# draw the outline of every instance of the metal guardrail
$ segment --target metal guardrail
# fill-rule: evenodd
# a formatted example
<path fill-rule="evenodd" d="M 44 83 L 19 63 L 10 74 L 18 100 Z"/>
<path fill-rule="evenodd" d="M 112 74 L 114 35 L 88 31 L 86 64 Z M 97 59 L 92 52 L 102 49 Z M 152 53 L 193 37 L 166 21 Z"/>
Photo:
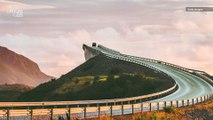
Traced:
<path fill-rule="evenodd" d="M 188 68 L 177 65 L 170 63 L 159 60 L 151 59 L 149 58 L 139 57 L 128 55 L 122 54 L 119 52 L 108 48 L 101 45 L 98 45 L 98 48 L 102 48 L 101 49 L 110 53 L 117 53 L 117 55 L 128 57 L 140 60 L 151 62 L 157 63 L 164 64 L 171 67 L 186 71 L 191 73 L 192 72 L 196 72 L 202 74 L 206 74 L 206 72 L 198 70 Z"/>
<path fill-rule="evenodd" d="M 0 120 L 24 120 L 22 119 L 31 120 L 35 120 L 39 119 L 46 120 L 51 120 L 58 119 L 58 115 L 68 119 L 79 118 L 79 119 L 90 118 L 98 117 L 106 115 L 112 116 L 117 115 L 131 114 L 141 112 L 148 111 L 161 110 L 165 107 L 173 106 L 174 107 L 180 107 L 198 104 L 208 100 L 213 99 L 213 93 L 210 93 L 210 94 L 196 98 L 184 100 L 179 100 L 160 102 L 144 102 L 140 103 L 124 104 L 119 104 L 121 105 L 114 104 L 103 106 L 98 106 L 100 105 L 94 106 L 74 107 L 66 106 L 68 107 L 60 108 L 54 107 L 50 108 L 28 109 L 8 109 L 0 110 Z"/>
<path fill-rule="evenodd" d="M 195 72 L 194 74 L 197 76 L 201 78 L 213 86 L 213 80 L 204 75 L 200 74 Z"/>
<path fill-rule="evenodd" d="M 147 64 L 138 62 L 137 60 L 142 61 L 140 60 L 144 61 L 157 63 L 166 65 L 171 67 L 174 68 L 188 72 L 191 74 L 194 74 L 199 77 L 213 86 L 213 80 L 210 79 L 203 74 L 207 74 L 206 72 L 192 69 L 180 66 L 166 62 L 158 60 L 147 58 L 133 56 L 129 55 L 121 54 L 120 52 L 112 50 L 103 46 L 99 45 L 98 47 L 102 50 L 106 51 L 110 53 L 117 53 L 114 55 L 110 54 L 106 54 L 108 53 L 102 51 L 102 54 L 104 54 L 109 57 L 125 61 L 128 61 L 134 63 L 139 64 L 154 70 L 160 72 L 161 72 L 161 71 Z"/>
<path fill-rule="evenodd" d="M 44 102 L 0 102 L 0 109 L 8 109 L 21 108 L 19 109 L 34 108 L 55 107 L 60 108 L 58 107 L 71 106 L 92 106 L 103 105 L 103 106 L 111 104 L 115 104 L 132 103 L 141 102 L 145 100 L 151 100 L 154 98 L 159 98 L 177 90 L 178 86 L 176 83 L 174 86 L 166 90 L 155 93 L 139 96 L 134 97 L 122 98 L 110 99 L 94 100 L 90 100 L 72 101 L 62 101 Z"/>

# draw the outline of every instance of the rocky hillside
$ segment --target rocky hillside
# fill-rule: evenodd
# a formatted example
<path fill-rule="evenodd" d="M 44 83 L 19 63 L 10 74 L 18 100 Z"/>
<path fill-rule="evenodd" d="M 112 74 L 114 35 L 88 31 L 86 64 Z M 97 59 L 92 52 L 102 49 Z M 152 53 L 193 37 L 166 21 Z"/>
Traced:
<path fill-rule="evenodd" d="M 14 83 L 25 84 L 31 86 L 35 86 L 48 80 L 53 78 L 47 75 L 42 72 L 41 71 L 36 63 L 29 59 L 8 49 L 0 46 L 0 84 L 6 84 L 4 83 L 11 84 L 16 84 Z"/>

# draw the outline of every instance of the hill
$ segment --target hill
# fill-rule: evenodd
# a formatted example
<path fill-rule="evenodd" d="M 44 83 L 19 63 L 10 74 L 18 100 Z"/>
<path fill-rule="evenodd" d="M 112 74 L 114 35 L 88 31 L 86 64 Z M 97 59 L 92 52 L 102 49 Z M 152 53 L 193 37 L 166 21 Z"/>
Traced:
<path fill-rule="evenodd" d="M 18 98 L 18 96 L 19 96 L 23 93 L 32 89 L 33 88 L 25 85 L 19 84 L 3 84 L 5 85 L 0 85 L 0 102 L 8 101 L 12 101 Z"/>
<path fill-rule="evenodd" d="M 100 55 L 90 59 L 84 63 L 73 70 L 66 74 L 61 76 L 59 79 L 50 81 L 42 84 L 32 90 L 21 95 L 18 100 L 21 101 L 42 101 L 57 100 L 55 101 L 62 100 L 79 100 L 116 98 L 137 96 L 147 94 L 154 92 L 163 90 L 171 87 L 175 84 L 172 78 L 164 74 L 156 72 L 146 67 L 141 66 L 133 63 L 112 59 L 100 54 Z"/>
<path fill-rule="evenodd" d="M 35 86 L 46 81 L 51 79 L 52 77 L 49 76 L 40 71 L 40 70 L 37 64 L 31 60 L 27 58 L 22 55 L 16 53 L 4 47 L 0 47 L 0 84 L 14 84 L 16 83 L 21 84 L 25 84 L 31 86 Z"/>

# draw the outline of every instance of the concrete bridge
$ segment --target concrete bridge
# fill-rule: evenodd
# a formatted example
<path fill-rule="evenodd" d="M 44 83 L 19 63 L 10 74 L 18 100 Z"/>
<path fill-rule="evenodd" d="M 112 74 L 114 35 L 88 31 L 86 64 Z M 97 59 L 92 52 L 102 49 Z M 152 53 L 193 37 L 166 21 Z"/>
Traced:
<path fill-rule="evenodd" d="M 176 83 L 174 86 L 164 91 L 147 95 L 132 97 L 128 98 L 114 99 L 94 100 L 72 101 L 65 101 L 43 102 L 0 102 L 0 120 L 8 119 L 32 119 L 30 120 L 37 119 L 57 119 L 58 115 L 66 116 L 70 118 L 83 118 L 98 117 L 102 115 L 116 115 L 131 114 L 137 112 L 145 111 L 160 110 L 167 106 L 173 106 L 178 107 L 192 105 L 206 101 L 213 98 L 213 89 L 212 85 L 213 81 L 205 76 L 205 72 L 188 68 L 183 67 L 173 64 L 157 60 L 152 59 L 133 56 L 123 54 L 119 52 L 105 47 L 101 45 L 94 44 L 91 46 L 83 45 L 83 49 L 85 53 L 85 59 L 87 60 L 100 54 L 104 55 L 111 58 L 129 62 L 144 66 L 154 70 L 156 72 L 160 72 L 166 74 L 174 79 Z"/>

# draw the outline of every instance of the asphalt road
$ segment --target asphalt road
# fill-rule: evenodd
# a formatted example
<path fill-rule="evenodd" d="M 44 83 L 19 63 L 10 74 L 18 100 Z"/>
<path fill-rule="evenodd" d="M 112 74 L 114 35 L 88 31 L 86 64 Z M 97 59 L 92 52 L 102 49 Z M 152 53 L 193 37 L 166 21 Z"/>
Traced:
<path fill-rule="evenodd" d="M 152 102 L 157 102 L 168 101 L 177 100 L 190 99 L 200 97 L 208 94 L 213 92 L 213 87 L 207 82 L 199 77 L 196 76 L 188 72 L 172 67 L 163 64 L 141 60 L 136 59 L 139 63 L 148 65 L 153 67 L 165 73 L 171 77 L 175 80 L 179 87 L 179 89 L 175 92 L 165 97 L 151 101 Z M 96 50 L 99 50 L 105 53 L 105 54 L 109 54 L 111 56 L 121 56 L 125 58 L 127 58 L 133 61 L 135 61 L 134 57 L 129 57 L 125 55 L 114 54 L 105 50 L 97 48 L 99 49 Z"/>
<path fill-rule="evenodd" d="M 192 74 L 178 69 L 172 68 L 168 66 L 156 63 L 147 63 L 157 68 L 166 73 L 170 76 L 175 80 L 179 87 L 179 89 L 175 92 L 165 97 L 158 99 L 154 100 L 155 102 L 166 101 L 177 100 L 190 99 L 200 97 L 208 94 L 212 92 L 213 92 L 213 87 L 208 83 L 204 80 Z"/>

